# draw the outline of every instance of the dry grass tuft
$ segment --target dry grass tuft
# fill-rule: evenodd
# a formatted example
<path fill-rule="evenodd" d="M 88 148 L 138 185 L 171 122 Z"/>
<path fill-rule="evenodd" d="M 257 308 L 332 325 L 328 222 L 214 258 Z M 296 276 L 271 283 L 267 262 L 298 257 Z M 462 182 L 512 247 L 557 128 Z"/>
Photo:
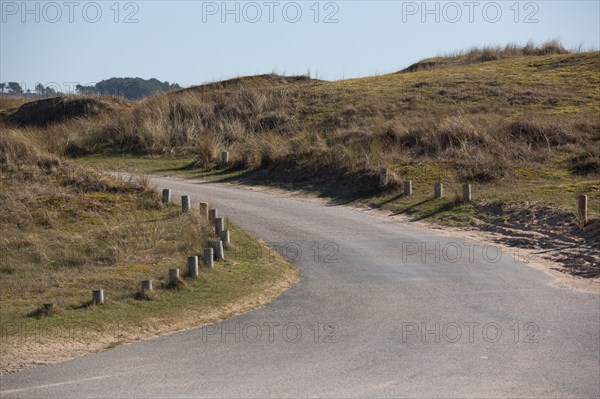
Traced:
<path fill-rule="evenodd" d="M 179 277 L 177 277 L 177 278 L 169 280 L 170 281 L 166 284 L 166 288 L 172 290 L 176 290 L 185 288 L 186 284 L 184 280 Z"/>
<path fill-rule="evenodd" d="M 62 313 L 56 304 L 52 303 L 45 303 L 35 310 L 29 313 L 28 317 L 36 318 L 39 319 L 45 317 L 51 317 Z"/>
<path fill-rule="evenodd" d="M 158 297 L 158 293 L 155 291 L 145 291 L 140 290 L 134 294 L 134 299 L 142 301 L 149 301 L 156 300 Z"/>
<path fill-rule="evenodd" d="M 550 148 L 578 142 L 581 138 L 574 134 L 570 127 L 562 124 L 536 120 L 535 118 L 530 117 L 517 120 L 508 126 L 510 137 L 524 143 L 531 148 L 535 148 L 546 147 Z"/>
<path fill-rule="evenodd" d="M 591 147 L 576 155 L 570 160 L 571 166 L 571 170 L 576 174 L 585 176 L 588 175 L 596 175 L 600 174 L 600 147 Z"/>

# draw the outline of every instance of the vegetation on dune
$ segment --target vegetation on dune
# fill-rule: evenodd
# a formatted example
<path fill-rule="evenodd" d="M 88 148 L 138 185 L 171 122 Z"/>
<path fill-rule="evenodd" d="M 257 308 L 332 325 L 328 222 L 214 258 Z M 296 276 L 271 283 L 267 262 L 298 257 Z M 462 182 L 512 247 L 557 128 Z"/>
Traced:
<path fill-rule="evenodd" d="M 154 78 L 150 79 L 132 78 L 127 78 L 112 78 L 101 81 L 93 85 L 87 86 L 77 85 L 76 89 L 79 94 L 89 95 L 120 96 L 132 100 L 144 98 L 159 92 L 166 92 L 182 88 L 177 83 L 161 82 Z"/>
<path fill-rule="evenodd" d="M 600 96 L 598 91 L 600 59 L 599 52 L 564 54 L 559 45 L 550 43 L 542 47 L 508 47 L 500 51 L 499 61 L 462 65 L 451 62 L 447 68 L 335 82 L 316 81 L 306 78 L 288 78 L 271 75 L 237 79 L 155 96 L 136 104 L 114 107 L 117 111 L 68 119 L 65 124 L 50 126 L 52 149 L 72 156 L 105 151 L 134 154 L 195 154 L 201 167 L 215 165 L 219 150 L 226 149 L 240 162 L 245 151 L 253 151 L 256 165 L 290 167 L 295 173 L 364 176 L 376 185 L 376 174 L 381 167 L 423 162 L 442 164 L 463 182 L 489 182 L 511 177 L 516 169 L 548 164 L 548 160 L 559 155 L 565 161 L 559 166 L 583 175 L 598 173 L 598 155 Z M 6 122 L 16 121 L 29 126 L 59 120 L 69 107 L 65 104 L 92 100 L 72 98 L 62 104 L 56 104 L 54 114 L 48 116 L 43 102 L 29 103 L 5 117 Z M 492 49 L 474 50 L 451 59 L 469 59 Z M 537 54 L 532 58 L 517 55 Z"/>
<path fill-rule="evenodd" d="M 3 128 L 0 132 L 0 232 L 0 317 L 1 353 L 0 372 L 76 356 L 126 342 L 215 321 L 236 312 L 248 310 L 277 295 L 295 281 L 295 270 L 254 238 L 230 225 L 234 245 L 227 249 L 227 260 L 218 262 L 214 270 L 200 270 L 200 279 L 187 279 L 178 292 L 168 291 L 168 268 L 181 268 L 184 276 L 187 256 L 201 254 L 209 242 L 216 239 L 213 226 L 195 210 L 182 214 L 177 205 L 163 205 L 159 194 L 142 179 L 122 181 L 46 152 L 37 137 L 19 129 Z M 91 305 L 91 290 L 105 289 L 106 303 L 100 307 Z M 153 279 L 155 292 L 139 293 L 141 280 Z M 51 331 L 44 336 L 26 336 L 23 331 Z M 70 332 L 65 336 L 57 332 Z"/>
<path fill-rule="evenodd" d="M 55 123 L 59 123 L 68 119 L 85 117 L 87 118 L 100 116 L 102 114 L 111 119 L 118 110 L 125 109 L 129 107 L 128 103 L 121 99 L 114 97 L 101 98 L 70 96 L 61 96 L 24 103 L 17 108 L 4 111 L 5 116 L 4 121 L 10 125 L 25 126 L 34 126 L 43 127 Z"/>
<path fill-rule="evenodd" d="M 282 259 L 269 252 L 230 250 L 228 260 L 196 281 L 187 280 L 180 290 L 164 290 L 150 297 L 137 292 L 141 280 L 151 278 L 166 288 L 166 269 L 183 265 L 188 255 L 198 253 L 215 232 L 194 212 L 183 215 L 173 206 L 165 206 L 143 180 L 124 182 L 86 168 L 66 157 L 113 169 L 122 165 L 153 172 L 161 170 L 209 179 L 222 179 L 309 189 L 333 198 L 451 225 L 474 225 L 490 231 L 508 231 L 506 244 L 541 249 L 569 265 L 572 273 L 592 277 L 600 275 L 600 262 L 594 252 L 600 228 L 600 52 L 570 53 L 554 42 L 539 46 L 476 49 L 419 63 L 402 73 L 333 82 L 269 75 L 233 79 L 131 101 L 110 97 L 67 96 L 41 100 L 0 99 L 0 200 L 4 206 L 0 218 L 2 321 L 50 327 L 73 325 L 97 331 L 122 319 L 167 328 L 159 331 L 146 327 L 136 338 L 210 321 L 228 315 L 223 304 L 240 302 L 237 312 L 255 307 L 257 295 L 266 301 L 291 284 L 296 274 Z M 3 359 L 19 360 L 16 354 L 46 345 L 18 340 L 18 330 L 3 331 Z M 588 196 L 591 222 L 583 233 L 574 212 L 576 195 L 582 193 Z M 232 226 L 234 240 L 240 249 L 265 246 Z M 89 306 L 90 289 L 105 288 L 108 299 L 104 307 Z M 462 204 L 459 193 L 462 183 L 476 183 L 473 203 Z M 122 341 L 95 337 L 80 341 L 99 349 Z M 396 185 L 404 179 L 414 180 L 414 194 L 406 197 Z M 382 167 L 390 169 L 392 184 L 380 188 L 379 173 Z M 225 170 L 218 165 L 221 150 L 230 151 L 231 165 Z M 445 198 L 433 199 L 433 183 L 444 182 Z"/>
<path fill-rule="evenodd" d="M 525 57 L 571 53 L 558 41 L 555 40 L 546 42 L 539 46 L 531 41 L 524 46 L 520 46 L 516 44 L 509 44 L 503 47 L 499 46 L 488 46 L 480 48 L 474 48 L 467 50 L 426 59 L 412 65 L 399 72 L 399 73 L 414 72 L 418 71 L 459 65 L 463 65 L 501 60 L 506 58 Z"/>
<path fill-rule="evenodd" d="M 600 52 L 568 52 L 556 41 L 547 44 L 475 49 L 435 59 L 434 66 L 428 59 L 403 73 L 332 82 L 326 82 L 303 77 L 268 75 L 241 78 L 155 95 L 142 101 L 111 107 L 109 111 L 69 118 L 42 128 L 30 122 L 20 128 L 23 135 L 36 138 L 50 152 L 76 157 L 95 154 L 186 158 L 204 178 L 228 177 L 308 188 L 328 196 L 348 198 L 404 213 L 415 211 L 444 222 L 474 223 L 486 215 L 487 206 L 454 208 L 429 202 L 433 183 L 441 180 L 454 192 L 462 183 L 478 183 L 474 198 L 492 203 L 536 202 L 562 207 L 564 216 L 573 211 L 575 194 L 588 193 L 592 217 L 597 217 L 600 206 L 600 195 L 597 185 L 600 169 Z M 417 194 L 412 198 L 401 197 L 393 183 L 406 179 L 415 180 Z M 379 186 L 379 172 L 384 166 L 392 171 L 392 184 L 382 191 Z M 234 164 L 226 173 L 219 169 L 219 152 L 227 149 Z M 33 120 L 43 104 L 26 104 L 28 118 Z M 4 120 L 10 122 L 19 112 L 4 111 Z M 251 154 L 249 166 L 243 157 L 246 152 Z"/>

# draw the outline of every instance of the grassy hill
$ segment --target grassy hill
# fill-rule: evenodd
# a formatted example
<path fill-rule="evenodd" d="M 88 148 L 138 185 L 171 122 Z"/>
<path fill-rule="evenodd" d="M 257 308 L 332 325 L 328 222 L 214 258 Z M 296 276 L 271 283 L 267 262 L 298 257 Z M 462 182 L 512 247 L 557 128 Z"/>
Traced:
<path fill-rule="evenodd" d="M 99 116 L 69 120 L 62 128 L 55 126 L 57 147 L 71 154 L 94 153 L 100 151 L 142 154 L 195 153 L 208 164 L 220 149 L 229 149 L 240 160 L 244 150 L 253 150 L 263 165 L 283 159 L 304 169 L 309 166 L 336 171 L 368 173 L 377 171 L 382 165 L 392 166 L 410 161 L 443 163 L 463 181 L 492 181 L 512 175 L 519 166 L 544 163 L 539 157 L 561 158 L 561 168 L 581 173 L 598 171 L 598 117 L 600 110 L 599 76 L 600 54 L 595 52 L 510 58 L 464 65 L 455 65 L 429 70 L 333 82 L 283 78 L 269 75 L 201 86 L 151 98 Z M 26 117 L 37 121 L 36 114 L 44 112 L 43 102 L 27 104 Z M 18 110 L 4 117 L 6 121 L 17 120 L 24 124 Z M 54 115 L 65 113 L 65 104 L 59 104 Z"/>
<path fill-rule="evenodd" d="M 563 237 L 568 245 L 592 239 L 598 232 L 580 232 L 574 211 L 577 193 L 588 193 L 592 218 L 598 219 L 600 205 L 600 52 L 570 53 L 556 42 L 538 46 L 486 48 L 425 60 L 395 74 L 331 82 L 313 80 L 306 77 L 255 76 L 208 84 L 99 110 L 95 115 L 78 115 L 44 127 L 21 122 L 21 133 L 36 138 L 50 151 L 109 167 L 134 164 L 148 171 L 170 168 L 205 178 L 222 179 L 306 189 L 339 201 L 347 201 L 448 224 L 487 226 L 494 229 L 517 228 Z M 474 183 L 474 204 L 464 205 L 457 198 L 462 183 Z M 218 167 L 219 152 L 227 149 L 235 164 L 225 172 Z M 406 179 L 414 180 L 415 194 L 411 197 L 402 196 L 397 184 Z M 449 194 L 443 200 L 433 200 L 433 183 L 443 181 Z M 384 167 L 392 171 L 391 183 L 379 188 L 379 170 Z M 36 120 L 36 103 L 29 104 L 26 119 Z M 6 124 L 15 119 L 20 110 L 4 111 Z M 242 163 L 245 151 L 251 154 L 250 166 Z M 594 259 L 581 261 L 585 264 L 595 263 Z"/>
<path fill-rule="evenodd" d="M 143 180 L 122 181 L 47 152 L 42 142 L 23 131 L 3 126 L 0 130 L 0 232 L 0 373 L 71 358 L 117 345 L 211 322 L 254 308 L 280 294 L 296 280 L 296 271 L 257 239 L 230 225 L 233 245 L 227 249 L 227 260 L 216 262 L 215 270 L 201 268 L 199 279 L 186 279 L 180 289 L 168 289 L 168 268 L 180 268 L 184 276 L 188 256 L 199 254 L 216 238 L 213 226 L 195 210 L 182 215 L 179 206 L 162 204 L 159 194 Z M 105 289 L 106 303 L 100 306 L 91 304 L 91 290 Z M 155 292 L 147 295 L 140 292 L 141 280 L 153 279 Z"/>

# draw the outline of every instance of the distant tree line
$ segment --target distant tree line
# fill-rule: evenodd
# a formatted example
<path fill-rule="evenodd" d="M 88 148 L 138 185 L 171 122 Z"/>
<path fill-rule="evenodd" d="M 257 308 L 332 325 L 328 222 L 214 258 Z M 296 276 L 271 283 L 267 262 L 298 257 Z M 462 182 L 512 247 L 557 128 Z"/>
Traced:
<path fill-rule="evenodd" d="M 33 94 L 30 89 L 24 90 L 20 84 L 16 82 L 2 82 L 0 85 L 0 94 L 9 94 L 14 95 L 27 93 L 27 95 Z M 63 93 L 50 86 L 45 86 L 38 82 L 35 87 L 35 93 L 39 96 L 51 96 L 63 94 Z"/>
<path fill-rule="evenodd" d="M 16 82 L 9 82 L 5 83 L 0 83 L 0 93 L 17 94 L 22 94 L 23 90 L 20 84 Z"/>
<path fill-rule="evenodd" d="M 51 96 L 59 94 L 63 94 L 59 92 L 54 88 L 49 86 L 44 87 L 41 83 L 37 83 L 35 87 L 35 92 L 40 96 Z"/>
<path fill-rule="evenodd" d="M 153 78 L 148 80 L 140 78 L 112 78 L 97 83 L 91 86 L 76 85 L 76 89 L 79 94 L 92 95 L 104 95 L 121 96 L 130 99 L 140 99 L 158 92 L 163 92 L 182 88 L 176 83 L 171 84 L 167 81 L 163 82 Z"/>
<path fill-rule="evenodd" d="M 76 92 L 83 95 L 98 95 L 121 96 L 130 99 L 140 99 L 151 95 L 157 92 L 162 92 L 174 90 L 182 88 L 178 84 L 160 81 L 153 78 L 148 80 L 140 78 L 112 78 L 97 83 L 94 85 L 84 86 L 79 84 L 75 86 Z M 31 93 L 31 89 L 23 90 L 22 86 L 16 82 L 0 83 L 0 93 L 15 95 L 27 93 Z M 41 97 L 46 97 L 64 94 L 55 87 L 45 86 L 38 82 L 35 87 L 35 93 Z"/>

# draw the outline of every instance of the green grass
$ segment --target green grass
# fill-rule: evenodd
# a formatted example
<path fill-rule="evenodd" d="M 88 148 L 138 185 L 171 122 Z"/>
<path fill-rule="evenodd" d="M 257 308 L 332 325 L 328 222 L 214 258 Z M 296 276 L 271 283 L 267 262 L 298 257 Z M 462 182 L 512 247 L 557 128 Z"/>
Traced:
<path fill-rule="evenodd" d="M 139 242 L 142 237 L 132 238 L 121 260 L 111 265 L 86 264 L 77 266 L 65 264 L 65 259 L 50 256 L 51 262 L 40 263 L 36 248 L 25 247 L 17 251 L 4 249 L 1 277 L 2 291 L 0 296 L 2 327 L 3 355 L 9 358 L 15 355 L 36 358 L 30 351 L 38 346 L 69 345 L 63 333 L 72 331 L 78 343 L 87 342 L 93 350 L 103 349 L 93 345 L 101 341 L 104 348 L 112 348 L 125 342 L 216 321 L 253 308 L 279 294 L 296 280 L 296 271 L 285 261 L 257 239 L 230 224 L 233 248 L 226 251 L 226 260 L 216 262 L 213 270 L 202 267 L 202 249 L 206 246 L 205 241 L 179 242 L 189 226 L 173 206 L 161 211 L 141 212 L 132 217 L 136 220 L 127 230 L 139 229 L 144 237 L 154 230 L 159 236 L 144 238 L 144 243 Z M 184 278 L 185 286 L 180 289 L 167 289 L 169 268 L 180 268 L 181 273 L 186 274 L 187 255 L 200 255 L 200 275 L 198 279 Z M 150 300 L 135 298 L 142 280 L 153 279 L 154 291 Z M 105 289 L 105 304 L 96 306 L 90 303 L 92 289 Z M 54 303 L 57 314 L 50 316 L 34 315 L 43 303 Z M 74 228 L 73 232 L 101 227 L 93 220 Z M 41 339 L 30 331 L 62 332 Z M 110 225 L 111 221 L 104 218 L 101 223 Z M 71 248 L 77 255 L 81 248 Z M 45 246 L 38 240 L 36 246 Z"/>
<path fill-rule="evenodd" d="M 85 166 L 95 168 L 102 171 L 119 172 L 150 175 L 167 176 L 208 181 L 232 180 L 244 174 L 247 171 L 242 169 L 237 170 L 196 166 L 193 164 L 197 161 L 191 157 L 152 156 L 120 155 L 103 155 L 95 154 L 74 158 L 75 161 Z"/>
<path fill-rule="evenodd" d="M 79 163 L 86 166 L 93 167 L 112 172 L 120 172 L 118 171 L 130 172 L 134 171 L 146 174 L 167 175 L 180 174 L 185 177 L 189 173 L 196 173 L 196 169 L 189 167 L 195 160 L 191 157 L 146 156 L 124 155 L 115 155 L 96 154 L 75 158 Z"/>

